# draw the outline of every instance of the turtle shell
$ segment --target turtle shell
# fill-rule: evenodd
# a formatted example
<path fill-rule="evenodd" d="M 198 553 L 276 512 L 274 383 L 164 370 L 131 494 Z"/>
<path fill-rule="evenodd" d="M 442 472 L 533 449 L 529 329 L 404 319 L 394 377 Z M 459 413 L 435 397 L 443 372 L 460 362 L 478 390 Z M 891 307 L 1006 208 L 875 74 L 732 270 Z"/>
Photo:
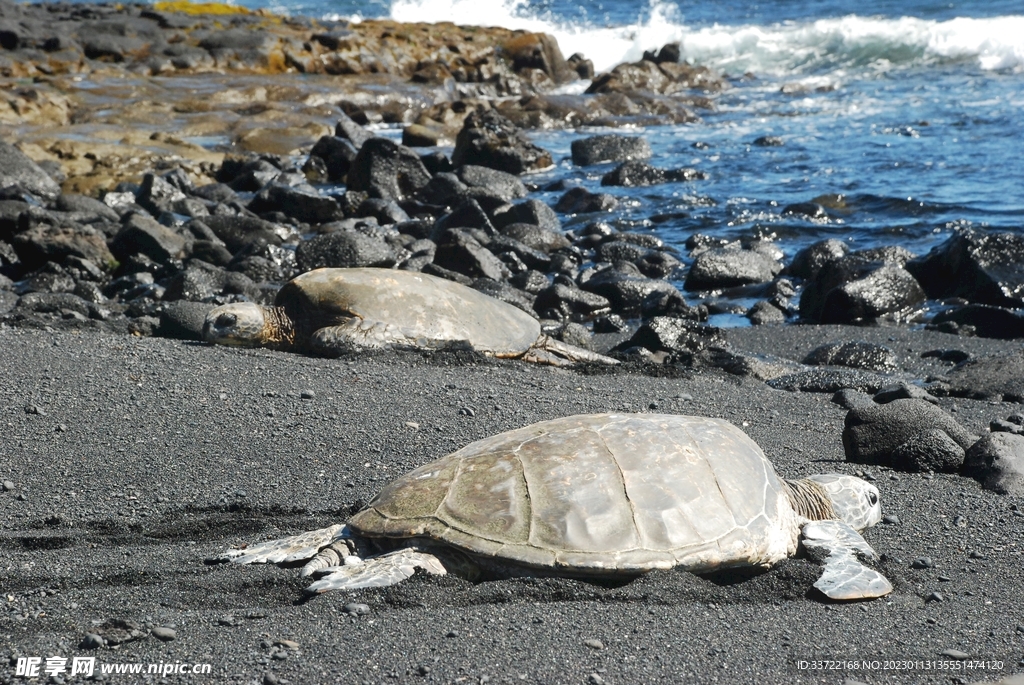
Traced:
<path fill-rule="evenodd" d="M 396 479 L 348 523 L 353 532 L 369 537 L 400 538 L 427 537 L 496 561 L 563 572 L 616 574 L 679 566 L 694 572 L 732 566 L 768 565 L 795 552 L 799 528 L 784 484 L 755 442 L 729 422 L 714 418 L 649 414 L 598 414 L 567 417 L 543 422 L 480 440 Z"/>
<path fill-rule="evenodd" d="M 304 273 L 286 284 L 279 292 L 275 304 L 284 308 L 303 335 L 308 336 L 320 328 L 338 325 L 356 317 L 369 322 L 385 322 L 402 330 L 406 337 L 428 341 L 467 341 L 478 351 L 499 356 L 521 354 L 530 348 L 540 336 L 540 322 L 520 309 L 455 282 L 417 272 L 370 268 L 321 268 Z"/>

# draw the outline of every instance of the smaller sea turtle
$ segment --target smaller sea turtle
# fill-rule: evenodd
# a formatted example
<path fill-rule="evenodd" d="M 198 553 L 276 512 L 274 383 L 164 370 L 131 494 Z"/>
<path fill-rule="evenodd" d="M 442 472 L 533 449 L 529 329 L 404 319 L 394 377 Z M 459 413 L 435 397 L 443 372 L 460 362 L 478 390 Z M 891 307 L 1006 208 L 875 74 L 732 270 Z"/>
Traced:
<path fill-rule="evenodd" d="M 540 322 L 522 310 L 455 282 L 417 272 L 372 268 L 321 268 L 304 273 L 282 286 L 272 308 L 250 303 L 233 303 L 214 308 L 205 319 L 203 333 L 205 341 L 227 345 L 295 350 L 330 356 L 361 349 L 383 347 L 437 349 L 467 346 L 486 355 L 558 365 L 579 362 L 619 363 L 614 359 L 563 343 L 541 333 Z"/>
<path fill-rule="evenodd" d="M 309 559 L 301 574 L 323 576 L 307 589 L 314 593 L 391 585 L 411 576 L 417 567 L 435 575 L 452 572 L 471 578 L 526 576 L 610 577 L 638 575 L 649 570 L 678 568 L 699 573 L 741 566 L 767 567 L 797 552 L 799 538 L 810 556 L 825 565 L 815 588 L 835 600 L 872 598 L 890 593 L 893 587 L 878 572 L 862 564 L 858 557 L 877 558 L 858 531 L 873 525 L 882 517 L 877 488 L 861 479 L 837 473 L 790 481 L 780 479 L 758 445 L 730 422 L 714 418 L 649 414 L 594 414 L 549 420 L 480 440 L 396 479 L 347 523 L 227 552 L 216 559 L 241 563 L 286 563 Z"/>

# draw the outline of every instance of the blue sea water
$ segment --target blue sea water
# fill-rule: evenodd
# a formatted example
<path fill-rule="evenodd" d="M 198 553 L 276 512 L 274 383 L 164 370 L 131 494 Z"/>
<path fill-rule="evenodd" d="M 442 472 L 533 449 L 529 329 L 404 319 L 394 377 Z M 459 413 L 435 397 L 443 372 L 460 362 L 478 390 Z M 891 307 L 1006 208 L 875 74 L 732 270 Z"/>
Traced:
<path fill-rule="evenodd" d="M 825 236 L 846 240 L 853 249 L 896 244 L 922 254 L 962 225 L 987 230 L 1024 231 L 1024 7 L 1019 0 L 976 2 L 816 0 L 720 1 L 606 0 L 285 0 L 238 0 L 251 7 L 266 6 L 278 12 L 338 18 L 388 17 L 405 21 L 448 21 L 546 31 L 556 37 L 566 55 L 581 51 L 603 70 L 669 42 L 680 41 L 684 59 L 730 74 L 733 86 L 716 98 L 716 111 L 701 113 L 702 123 L 648 127 L 636 130 L 652 143 L 658 166 L 698 168 L 708 173 L 708 180 L 618 191 L 624 202 L 610 218 L 619 224 L 649 230 L 679 246 L 695 231 L 728 237 L 761 236 L 773 238 L 788 255 Z M 596 190 L 604 168 L 575 169 L 567 159 L 571 140 L 589 131 L 532 133 L 535 140 L 555 153 L 559 167 L 540 178 L 571 177 Z M 781 212 L 790 203 L 817 201 L 830 206 L 828 219 L 799 218 Z M 781 147 L 757 147 L 751 143 L 765 134 L 783 138 Z"/>

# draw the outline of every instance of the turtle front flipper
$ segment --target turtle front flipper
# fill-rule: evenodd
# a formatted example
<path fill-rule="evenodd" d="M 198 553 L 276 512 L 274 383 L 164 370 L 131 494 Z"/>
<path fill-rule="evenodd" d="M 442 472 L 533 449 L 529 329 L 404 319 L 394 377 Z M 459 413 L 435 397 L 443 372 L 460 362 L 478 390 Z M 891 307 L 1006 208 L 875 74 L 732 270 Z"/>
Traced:
<path fill-rule="evenodd" d="M 525 361 L 558 366 L 588 362 L 614 365 L 620 363 L 616 359 L 562 342 L 546 335 L 541 335 L 533 345 L 519 357 Z"/>
<path fill-rule="evenodd" d="M 337 524 L 329 527 L 285 538 L 263 542 L 240 549 L 229 550 L 215 557 L 212 561 L 228 561 L 240 564 L 265 563 L 283 564 L 312 558 L 323 548 L 349 535 L 345 524 Z"/>
<path fill-rule="evenodd" d="M 891 583 L 878 572 L 864 565 L 858 558 L 862 556 L 873 560 L 877 559 L 876 553 L 857 531 L 847 523 L 839 520 L 808 521 L 803 527 L 801 541 L 804 548 L 812 558 L 824 564 L 824 569 L 819 579 L 814 583 L 814 587 L 833 600 L 851 600 L 877 598 L 889 594 L 893 589 Z"/>
<path fill-rule="evenodd" d="M 324 568 L 314 573 L 323 576 L 305 590 L 311 594 L 318 594 L 332 590 L 353 590 L 394 585 L 412 576 L 418 567 L 431 575 L 445 575 L 448 571 L 437 556 L 408 547 L 379 556 L 363 560 L 353 557 L 348 559 L 345 565 Z"/>

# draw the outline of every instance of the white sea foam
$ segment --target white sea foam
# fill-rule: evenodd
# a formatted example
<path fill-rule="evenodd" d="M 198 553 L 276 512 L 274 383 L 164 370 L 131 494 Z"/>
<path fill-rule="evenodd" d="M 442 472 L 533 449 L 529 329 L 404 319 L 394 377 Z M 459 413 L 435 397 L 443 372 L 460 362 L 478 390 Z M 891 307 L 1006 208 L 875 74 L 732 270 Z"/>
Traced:
<path fill-rule="evenodd" d="M 880 70 L 946 61 L 970 61 L 984 69 L 1024 71 L 1024 15 L 980 19 L 958 18 L 942 21 L 906 17 L 896 19 L 853 15 L 812 21 L 797 21 L 766 25 L 718 25 L 690 28 L 672 3 L 651 0 L 642 22 L 624 26 L 597 26 L 585 21 L 575 24 L 531 13 L 527 0 L 393 0 L 391 17 L 403 21 L 451 21 L 462 24 L 493 25 L 547 32 L 555 36 L 566 56 L 579 51 L 594 61 L 597 70 L 607 69 L 620 62 L 639 59 L 644 51 L 679 40 L 685 59 L 732 73 L 749 71 L 762 75 L 822 74 L 846 68 Z"/>

